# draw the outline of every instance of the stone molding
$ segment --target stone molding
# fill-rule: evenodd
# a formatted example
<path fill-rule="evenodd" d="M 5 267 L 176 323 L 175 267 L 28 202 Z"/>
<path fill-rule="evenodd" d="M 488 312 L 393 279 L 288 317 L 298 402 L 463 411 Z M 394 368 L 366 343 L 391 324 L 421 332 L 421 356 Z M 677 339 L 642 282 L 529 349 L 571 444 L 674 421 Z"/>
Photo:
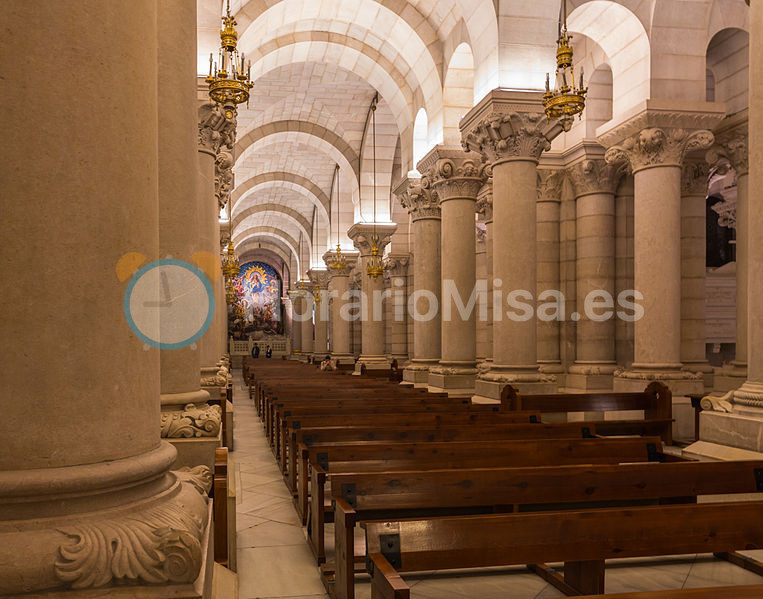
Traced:
<path fill-rule="evenodd" d="M 390 254 L 383 259 L 385 275 L 391 278 L 396 277 L 403 277 L 407 276 L 410 261 L 410 257 L 406 254 L 400 255 L 394 255 Z"/>
<path fill-rule="evenodd" d="M 362 223 L 355 223 L 350 228 L 347 234 L 362 257 L 367 257 L 371 255 L 374 235 L 378 238 L 378 246 L 379 256 L 383 255 L 384 250 L 390 241 L 397 228 L 395 224 L 386 223 L 382 224 Z"/>
<path fill-rule="evenodd" d="M 437 194 L 429 187 L 429 182 L 421 179 L 408 177 L 402 180 L 395 190 L 394 193 L 399 200 L 403 208 L 408 211 L 413 222 L 424 219 L 441 219 L 441 211 Z"/>
<path fill-rule="evenodd" d="M 476 199 L 487 178 L 484 166 L 478 153 L 466 151 L 457 146 L 437 145 L 418 164 L 419 171 L 423 173 L 422 178 L 422 187 L 434 190 L 441 206 L 443 202 L 454 199 Z"/>
<path fill-rule="evenodd" d="M 189 404 L 181 411 L 175 411 L 161 412 L 161 437 L 174 439 L 185 438 L 215 437 L 219 434 L 221 427 L 221 406 L 204 404 L 200 406 Z"/>
<path fill-rule="evenodd" d="M 335 251 L 325 252 L 323 256 L 324 263 L 326 264 L 330 278 L 332 279 L 336 277 L 348 277 L 356 265 L 358 258 L 358 254 L 355 252 L 348 252 L 342 251 L 342 256 L 347 264 L 344 268 L 338 269 L 336 267 L 338 256 Z"/>
<path fill-rule="evenodd" d="M 194 583 L 204 566 L 205 544 L 209 522 L 209 500 L 206 496 L 212 484 L 212 474 L 206 466 L 175 472 L 164 471 L 142 482 L 162 487 L 141 498 L 132 497 L 107 474 L 108 489 L 96 495 L 88 495 L 87 510 L 47 518 L 42 506 L 37 517 L 0 522 L 0 596 L 29 593 L 60 592 L 91 589 L 103 596 L 119 589 Z M 106 508 L 103 500 L 112 495 L 128 499 L 116 507 Z M 141 467 L 133 464 L 141 458 L 126 460 L 136 476 Z M 47 501 L 67 503 L 63 496 L 59 499 L 51 496 Z M 29 500 L 41 502 L 36 496 Z"/>
<path fill-rule="evenodd" d="M 211 376 L 201 377 L 200 381 L 201 387 L 223 387 L 227 386 L 229 374 L 228 368 L 223 365 L 218 364 L 215 374 Z"/>
<path fill-rule="evenodd" d="M 537 170 L 538 176 L 538 202 L 551 202 L 560 203 L 562 198 L 562 190 L 566 175 L 564 169 L 544 169 L 540 168 Z"/>
<path fill-rule="evenodd" d="M 541 93 L 498 90 L 493 90 L 464 117 L 460 126 L 464 148 L 481 154 L 484 160 L 494 165 L 502 161 L 520 159 L 538 161 L 542 153 L 550 149 L 552 140 L 563 131 L 569 129 L 572 121 L 549 120 L 544 113 Z"/>
<path fill-rule="evenodd" d="M 710 168 L 706 160 L 687 158 L 682 168 L 682 173 L 681 188 L 682 196 L 707 196 L 708 180 Z"/>
<path fill-rule="evenodd" d="M 567 172 L 577 198 L 593 194 L 614 194 L 624 171 L 628 167 L 625 162 L 610 164 L 603 159 L 585 159 L 568 167 Z"/>

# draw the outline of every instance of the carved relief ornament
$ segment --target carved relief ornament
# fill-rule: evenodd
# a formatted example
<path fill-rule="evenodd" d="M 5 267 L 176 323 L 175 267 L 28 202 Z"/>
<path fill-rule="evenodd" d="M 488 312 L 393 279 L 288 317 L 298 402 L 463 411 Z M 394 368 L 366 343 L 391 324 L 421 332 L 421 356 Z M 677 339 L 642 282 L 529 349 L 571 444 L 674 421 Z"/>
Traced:
<path fill-rule="evenodd" d="M 705 150 L 713 144 L 714 136 L 709 130 L 689 130 L 682 128 L 669 128 L 649 127 L 631 135 L 618 145 L 609 148 L 606 152 L 605 159 L 608 164 L 626 163 L 630 165 L 634 173 L 649 167 L 662 166 L 681 166 L 685 155 L 690 152 L 698 150 Z"/>
<path fill-rule="evenodd" d="M 429 179 L 422 180 L 410 180 L 408 185 L 403 189 L 398 189 L 398 197 L 401 204 L 409 213 L 413 221 L 424 219 L 437 219 L 441 218 L 441 211 L 437 194 L 431 189 Z"/>
<path fill-rule="evenodd" d="M 215 437 L 219 434 L 221 425 L 221 408 L 217 405 L 207 405 L 197 406 L 193 404 L 189 404 L 181 411 L 162 412 L 161 417 L 161 438 L 188 438 Z"/>
<path fill-rule="evenodd" d="M 469 132 L 464 136 L 463 145 L 465 149 L 480 153 L 486 161 L 492 164 L 505 160 L 515 158 L 527 158 L 538 161 L 542 153 L 550 149 L 551 141 L 547 135 L 550 129 L 548 120 L 543 112 L 512 112 L 507 114 L 493 114 L 484 118 Z"/>
<path fill-rule="evenodd" d="M 566 170 L 574 188 L 576 197 L 597 193 L 605 193 L 614 194 L 621 178 L 628 167 L 628 162 L 621 162 L 610 164 L 602 159 L 586 159 L 573 165 Z"/>
<path fill-rule="evenodd" d="M 422 187 L 431 188 L 438 196 L 440 203 L 453 199 L 476 198 L 487 177 L 484 165 L 479 154 L 475 152 L 464 151 L 458 148 L 437 147 L 424 158 L 419 164 L 419 169 L 425 173 L 422 177 Z"/>

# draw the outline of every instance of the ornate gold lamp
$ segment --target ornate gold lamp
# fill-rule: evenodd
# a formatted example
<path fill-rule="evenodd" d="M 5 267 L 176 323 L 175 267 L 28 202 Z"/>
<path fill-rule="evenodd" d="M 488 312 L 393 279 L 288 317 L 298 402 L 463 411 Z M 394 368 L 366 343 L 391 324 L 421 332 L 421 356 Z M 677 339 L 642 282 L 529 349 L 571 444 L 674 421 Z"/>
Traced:
<path fill-rule="evenodd" d="M 239 55 L 237 48 L 238 35 L 235 28 L 236 22 L 230 12 L 230 0 L 227 0 L 226 16 L 222 17 L 223 26 L 220 32 L 221 44 L 217 62 L 213 62 L 213 54 L 210 54 L 209 74 L 206 79 L 211 99 L 223 106 L 226 118 L 232 119 L 236 112 L 236 105 L 249 101 L 250 91 L 253 85 L 250 79 L 251 62 L 247 63 L 243 54 Z"/>
<path fill-rule="evenodd" d="M 366 269 L 368 276 L 374 279 L 378 278 L 383 275 L 384 269 L 382 259 L 379 248 L 380 240 L 376 230 L 377 213 L 376 206 L 376 119 L 375 114 L 378 102 L 378 92 L 374 97 L 371 106 L 371 112 L 373 139 L 373 199 L 374 221 L 374 229 L 371 241 L 371 254 L 368 259 Z"/>
<path fill-rule="evenodd" d="M 583 112 L 585 105 L 585 99 L 588 89 L 584 86 L 583 75 L 583 70 L 581 66 L 579 81 L 576 86 L 573 67 L 573 51 L 570 43 L 572 36 L 568 34 L 567 25 L 567 13 L 566 0 L 562 0 L 563 16 L 560 15 L 556 53 L 557 65 L 554 89 L 550 89 L 550 74 L 546 74 L 546 90 L 543 96 L 544 109 L 548 119 L 556 118 L 569 119 Z"/>
<path fill-rule="evenodd" d="M 340 168 L 338 164 L 336 164 L 332 184 L 332 199 L 334 192 L 334 181 L 336 184 L 336 195 L 337 199 L 336 204 L 336 216 L 332 216 L 332 220 L 336 221 L 336 236 L 337 244 L 335 258 L 333 262 L 329 265 L 329 269 L 336 271 L 342 271 L 346 269 L 348 265 L 346 260 L 342 252 L 339 238 L 340 234 L 339 229 L 339 201 L 340 203 L 339 188 L 340 183 L 339 178 L 339 172 Z M 330 205 L 332 205 L 330 197 Z"/>
<path fill-rule="evenodd" d="M 238 275 L 240 267 L 239 261 L 235 255 L 234 247 L 231 240 L 227 247 L 222 266 L 223 273 L 226 281 L 232 281 Z"/>

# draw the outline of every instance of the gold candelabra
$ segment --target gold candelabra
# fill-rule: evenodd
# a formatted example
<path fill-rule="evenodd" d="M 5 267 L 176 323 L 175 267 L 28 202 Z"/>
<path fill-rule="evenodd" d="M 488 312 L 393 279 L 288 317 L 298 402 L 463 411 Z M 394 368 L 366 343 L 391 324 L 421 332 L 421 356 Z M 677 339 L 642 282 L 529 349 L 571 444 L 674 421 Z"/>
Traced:
<path fill-rule="evenodd" d="M 548 119 L 556 118 L 569 119 L 582 113 L 585 107 L 585 99 L 588 89 L 584 85 L 583 70 L 581 66 L 579 81 L 576 86 L 573 65 L 573 50 L 570 44 L 572 38 L 567 29 L 567 15 L 566 0 L 562 0 L 563 8 L 563 18 L 560 14 L 556 55 L 557 65 L 554 89 L 550 88 L 550 74 L 546 74 L 546 90 L 543 96 L 544 109 Z"/>

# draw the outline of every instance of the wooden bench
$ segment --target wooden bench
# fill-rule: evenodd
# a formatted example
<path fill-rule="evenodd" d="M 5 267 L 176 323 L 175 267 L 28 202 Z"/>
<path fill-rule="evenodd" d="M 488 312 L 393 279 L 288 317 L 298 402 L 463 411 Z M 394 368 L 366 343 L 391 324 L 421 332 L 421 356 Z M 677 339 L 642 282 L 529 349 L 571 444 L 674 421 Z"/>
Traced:
<path fill-rule="evenodd" d="M 226 447 L 215 449 L 213 485 L 214 560 L 216 562 L 227 567 L 229 561 L 228 548 L 228 451 Z"/>
<path fill-rule="evenodd" d="M 495 468 L 369 473 L 334 473 L 331 478 L 331 495 L 334 507 L 336 571 L 336 597 L 352 597 L 354 566 L 359 557 L 354 551 L 354 529 L 357 523 L 373 519 L 390 519 L 442 515 L 458 510 L 472 510 L 514 512 L 549 509 L 592 507 L 619 502 L 632 505 L 636 502 L 657 501 L 664 504 L 696 501 L 696 495 L 756 492 L 760 486 L 763 462 L 687 462 L 605 465 L 580 465 L 531 468 Z"/>
<path fill-rule="evenodd" d="M 763 547 L 763 501 L 748 502 L 650 506 L 537 512 L 502 515 L 432 518 L 396 521 L 372 521 L 365 524 L 368 568 L 372 576 L 371 599 L 408 599 L 409 591 L 399 572 L 425 571 L 530 564 L 539 564 L 531 568 L 568 595 L 592 594 L 599 595 L 604 592 L 604 563 L 605 559 L 703 553 L 729 554 L 739 550 Z M 564 576 L 551 571 L 545 562 L 564 562 Z M 745 568 L 763 572 L 763 564 L 744 557 Z"/>
<path fill-rule="evenodd" d="M 500 401 L 508 410 L 529 410 L 544 413 L 594 412 L 627 411 L 644 411 L 643 428 L 653 434 L 659 434 L 667 445 L 672 445 L 672 394 L 669 388 L 660 382 L 651 382 L 642 393 L 616 393 L 608 392 L 569 394 L 523 395 L 510 385 L 503 388 Z M 609 420 L 614 424 L 618 420 Z"/>
<path fill-rule="evenodd" d="M 326 515 L 325 487 L 327 476 L 345 472 L 378 472 L 411 470 L 415 471 L 489 467 L 507 467 L 579 464 L 613 464 L 625 462 L 647 462 L 670 458 L 661 453 L 660 438 L 640 439 L 528 439 L 504 441 L 462 441 L 423 443 L 362 443 L 354 445 L 314 446 L 309 449 L 310 487 L 308 522 L 308 540 L 319 564 L 325 561 L 324 527 Z M 308 479 L 300 471 L 300 480 Z"/>

